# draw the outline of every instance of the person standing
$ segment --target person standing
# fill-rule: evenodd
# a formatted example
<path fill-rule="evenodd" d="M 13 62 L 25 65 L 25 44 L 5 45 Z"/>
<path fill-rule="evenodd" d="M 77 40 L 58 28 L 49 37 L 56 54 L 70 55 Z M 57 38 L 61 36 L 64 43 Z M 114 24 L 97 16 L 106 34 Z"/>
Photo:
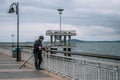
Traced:
<path fill-rule="evenodd" d="M 38 38 L 34 43 L 34 47 L 33 51 L 35 60 L 35 66 L 36 70 L 39 70 L 43 68 L 40 68 L 42 60 L 42 49 L 44 49 L 42 45 L 42 43 L 44 39 L 44 37 L 43 36 L 39 36 L 39 40 Z"/>

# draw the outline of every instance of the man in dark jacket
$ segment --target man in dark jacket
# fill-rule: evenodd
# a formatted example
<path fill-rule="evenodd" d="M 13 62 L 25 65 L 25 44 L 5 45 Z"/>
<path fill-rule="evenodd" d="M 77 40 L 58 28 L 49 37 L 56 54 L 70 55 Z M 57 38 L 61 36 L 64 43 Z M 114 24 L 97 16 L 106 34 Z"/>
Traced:
<path fill-rule="evenodd" d="M 36 70 L 40 70 L 41 68 L 40 67 L 42 60 L 42 48 L 43 50 L 42 42 L 44 39 L 44 37 L 43 36 L 39 36 L 39 39 L 34 42 L 34 50 L 33 51 L 35 59 L 35 66 Z"/>

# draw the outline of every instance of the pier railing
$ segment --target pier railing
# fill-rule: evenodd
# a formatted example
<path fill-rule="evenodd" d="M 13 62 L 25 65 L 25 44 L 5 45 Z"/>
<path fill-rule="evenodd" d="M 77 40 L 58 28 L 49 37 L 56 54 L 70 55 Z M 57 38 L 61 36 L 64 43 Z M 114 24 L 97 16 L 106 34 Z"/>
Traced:
<path fill-rule="evenodd" d="M 45 51 L 43 54 L 43 60 L 42 67 L 47 70 L 50 71 L 55 72 L 53 73 L 59 74 L 66 77 L 69 77 L 74 80 L 120 80 L 120 67 L 119 58 L 112 61 L 112 60 L 111 58 L 109 62 L 109 59 L 104 61 L 105 60 L 98 59 L 100 58 L 96 59 L 88 58 L 86 54 L 85 57 L 80 57 L 77 55 L 76 57 L 75 55 L 71 57 L 62 55 L 62 52 L 57 52 L 60 54 L 50 54 L 50 52 L 46 53 Z M 24 49 L 22 52 L 21 56 L 22 60 L 26 60 L 33 54 L 32 51 L 33 50 L 28 49 Z M 34 64 L 34 58 L 32 58 L 29 62 L 29 63 Z M 110 59 L 110 56 L 109 57 Z"/>

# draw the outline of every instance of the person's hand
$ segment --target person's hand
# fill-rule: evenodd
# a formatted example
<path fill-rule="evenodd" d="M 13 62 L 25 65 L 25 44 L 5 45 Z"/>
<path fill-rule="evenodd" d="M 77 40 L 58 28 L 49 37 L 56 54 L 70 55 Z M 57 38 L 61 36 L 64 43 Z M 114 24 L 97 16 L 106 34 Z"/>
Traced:
<path fill-rule="evenodd" d="M 42 48 L 43 47 L 39 46 L 39 50 L 42 50 Z"/>
<path fill-rule="evenodd" d="M 42 49 L 47 52 L 48 52 L 48 48 L 47 47 L 43 47 Z"/>

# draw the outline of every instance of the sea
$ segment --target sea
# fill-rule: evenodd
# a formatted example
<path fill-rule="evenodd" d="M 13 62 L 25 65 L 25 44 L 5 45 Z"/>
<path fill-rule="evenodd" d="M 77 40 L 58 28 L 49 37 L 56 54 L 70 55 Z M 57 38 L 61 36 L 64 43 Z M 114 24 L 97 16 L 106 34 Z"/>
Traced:
<path fill-rule="evenodd" d="M 120 42 L 118 41 L 89 41 L 91 42 L 87 41 L 89 42 L 85 41 L 86 42 L 82 41 L 84 42 L 79 42 L 75 43 L 76 47 L 73 47 L 73 51 L 81 52 L 85 52 L 93 54 L 102 54 L 109 55 L 120 56 Z"/>
<path fill-rule="evenodd" d="M 94 54 L 102 54 L 109 55 L 120 56 L 120 41 L 80 41 L 82 42 L 77 42 L 73 43 L 76 45 L 72 48 L 72 51 L 79 52 L 84 52 Z M 12 45 L 12 43 L 10 42 L 0 42 L 0 46 L 3 46 L 1 47 L 6 46 L 11 47 Z M 33 46 L 33 42 L 22 42 L 21 41 L 20 46 Z M 14 45 L 16 45 L 15 42 Z"/>

